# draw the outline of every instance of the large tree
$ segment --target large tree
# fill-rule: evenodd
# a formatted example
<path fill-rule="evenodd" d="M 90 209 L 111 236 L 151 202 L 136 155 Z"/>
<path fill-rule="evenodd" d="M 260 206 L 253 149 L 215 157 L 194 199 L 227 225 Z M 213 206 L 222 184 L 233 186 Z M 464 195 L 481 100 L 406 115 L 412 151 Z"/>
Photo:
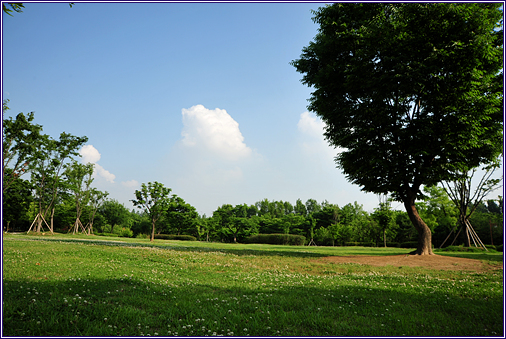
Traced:
<path fill-rule="evenodd" d="M 430 229 L 419 216 L 414 202 L 422 196 L 421 187 L 452 179 L 457 170 L 466 171 L 494 158 L 502 151 L 503 92 L 502 71 L 503 40 L 501 3 L 361 3 L 344 3 L 318 8 L 313 19 L 320 27 L 313 41 L 303 49 L 300 59 L 291 62 L 303 76 L 302 82 L 314 88 L 308 109 L 316 113 L 326 123 L 325 136 L 331 145 L 341 148 L 335 160 L 350 182 L 361 186 L 363 191 L 379 194 L 392 193 L 396 200 L 402 201 L 410 218 L 419 235 L 417 254 L 432 254 Z"/>

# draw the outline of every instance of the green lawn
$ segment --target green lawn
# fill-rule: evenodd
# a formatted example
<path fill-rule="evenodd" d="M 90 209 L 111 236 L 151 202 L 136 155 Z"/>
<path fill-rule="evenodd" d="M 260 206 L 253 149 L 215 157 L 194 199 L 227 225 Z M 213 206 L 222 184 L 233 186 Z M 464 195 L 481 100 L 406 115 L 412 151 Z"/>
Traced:
<path fill-rule="evenodd" d="M 348 247 L 299 247 L 210 243 L 136 239 L 71 236 L 36 237 L 21 235 L 8 235 L 3 237 L 3 336 L 108 336 L 117 335 L 140 336 L 205 336 L 443 336 L 503 336 L 503 269 L 484 274 L 407 268 L 377 267 L 355 264 L 337 264 L 317 262 L 316 257 L 335 255 L 391 255 L 409 253 L 408 249 Z M 498 262 L 502 259 L 502 254 L 465 253 L 467 257 Z"/>

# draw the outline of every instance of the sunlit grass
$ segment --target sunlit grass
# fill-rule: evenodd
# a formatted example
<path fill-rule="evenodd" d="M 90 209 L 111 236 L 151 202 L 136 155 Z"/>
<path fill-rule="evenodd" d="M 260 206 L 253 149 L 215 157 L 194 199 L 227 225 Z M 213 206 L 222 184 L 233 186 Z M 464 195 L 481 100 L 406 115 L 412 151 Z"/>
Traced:
<path fill-rule="evenodd" d="M 24 236 L 6 236 L 3 242 L 4 296 L 3 334 L 7 336 L 45 335 L 50 336 L 102 336 L 117 335 L 140 336 L 248 336 L 466 336 L 503 335 L 503 297 L 502 270 L 486 273 L 447 272 L 416 268 L 375 267 L 356 264 L 336 264 L 316 262 L 314 257 L 332 255 L 354 255 L 359 252 L 370 255 L 407 253 L 406 249 L 327 248 L 256 245 L 193 243 L 175 241 L 143 242 L 138 239 L 123 239 L 119 242 L 98 243 L 74 242 L 38 240 Z"/>

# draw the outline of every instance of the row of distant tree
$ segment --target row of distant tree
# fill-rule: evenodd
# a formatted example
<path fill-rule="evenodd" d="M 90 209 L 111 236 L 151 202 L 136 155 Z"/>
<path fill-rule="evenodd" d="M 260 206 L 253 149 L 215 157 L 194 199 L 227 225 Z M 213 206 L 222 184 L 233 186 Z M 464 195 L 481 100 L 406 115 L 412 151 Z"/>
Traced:
<path fill-rule="evenodd" d="M 16 117 L 3 119 L 3 207 L 2 222 L 4 231 L 12 230 L 41 232 L 104 233 L 126 236 L 150 236 L 152 240 L 156 234 L 181 234 L 191 235 L 203 241 L 241 242 L 250 235 L 280 233 L 301 235 L 306 237 L 308 244 L 327 245 L 344 245 L 352 243 L 382 246 L 392 243 L 403 243 L 417 240 L 417 233 L 406 212 L 392 209 L 390 200 L 383 196 L 375 210 L 369 214 L 357 203 L 340 206 L 325 201 L 320 203 L 313 199 L 304 202 L 299 199 L 295 202 L 261 200 L 251 205 L 243 204 L 234 206 L 225 204 L 217 208 L 211 216 L 199 215 L 195 208 L 162 184 L 157 182 L 142 184 L 142 188 L 136 191 L 132 201 L 139 209 L 129 210 L 116 200 L 107 198 L 108 194 L 93 187 L 93 164 L 80 164 L 77 160 L 79 148 L 87 141 L 87 137 L 76 137 L 63 132 L 57 140 L 42 133 L 42 126 L 33 123 L 34 115 L 19 113 Z M 425 188 L 425 199 L 417 202 L 417 208 L 434 235 L 433 242 L 435 246 L 440 245 L 451 231 L 455 231 L 460 214 L 456 203 L 448 193 L 450 189 L 434 186 Z M 501 244 L 503 231 L 502 197 L 496 200 L 477 201 L 466 206 L 466 210 L 472 210 L 471 221 L 479 236 L 486 243 Z M 8 101 L 3 101 L 3 113 L 8 110 Z"/>

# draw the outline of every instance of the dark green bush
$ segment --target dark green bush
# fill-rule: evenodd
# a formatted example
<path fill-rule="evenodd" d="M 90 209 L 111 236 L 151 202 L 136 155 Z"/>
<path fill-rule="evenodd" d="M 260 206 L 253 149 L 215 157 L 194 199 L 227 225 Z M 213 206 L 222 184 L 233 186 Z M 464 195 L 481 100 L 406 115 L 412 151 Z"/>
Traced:
<path fill-rule="evenodd" d="M 127 228 L 122 228 L 119 234 L 120 237 L 126 237 L 131 238 L 133 237 L 133 233 L 132 230 L 131 230 Z"/>
<path fill-rule="evenodd" d="M 397 242 L 388 242 L 386 243 L 387 247 L 400 247 L 400 244 Z"/>
<path fill-rule="evenodd" d="M 245 243 L 258 243 L 265 244 L 286 245 L 290 245 L 301 246 L 305 244 L 306 238 L 300 235 L 286 234 L 259 234 L 248 237 L 246 240 L 245 238 Z"/>
<path fill-rule="evenodd" d="M 496 250 L 500 252 L 503 252 L 503 244 L 496 246 Z"/>
<path fill-rule="evenodd" d="M 155 234 L 154 238 L 156 239 L 167 240 L 174 240 L 191 241 L 195 241 L 197 240 L 196 237 L 189 235 L 173 235 L 159 234 Z"/>

